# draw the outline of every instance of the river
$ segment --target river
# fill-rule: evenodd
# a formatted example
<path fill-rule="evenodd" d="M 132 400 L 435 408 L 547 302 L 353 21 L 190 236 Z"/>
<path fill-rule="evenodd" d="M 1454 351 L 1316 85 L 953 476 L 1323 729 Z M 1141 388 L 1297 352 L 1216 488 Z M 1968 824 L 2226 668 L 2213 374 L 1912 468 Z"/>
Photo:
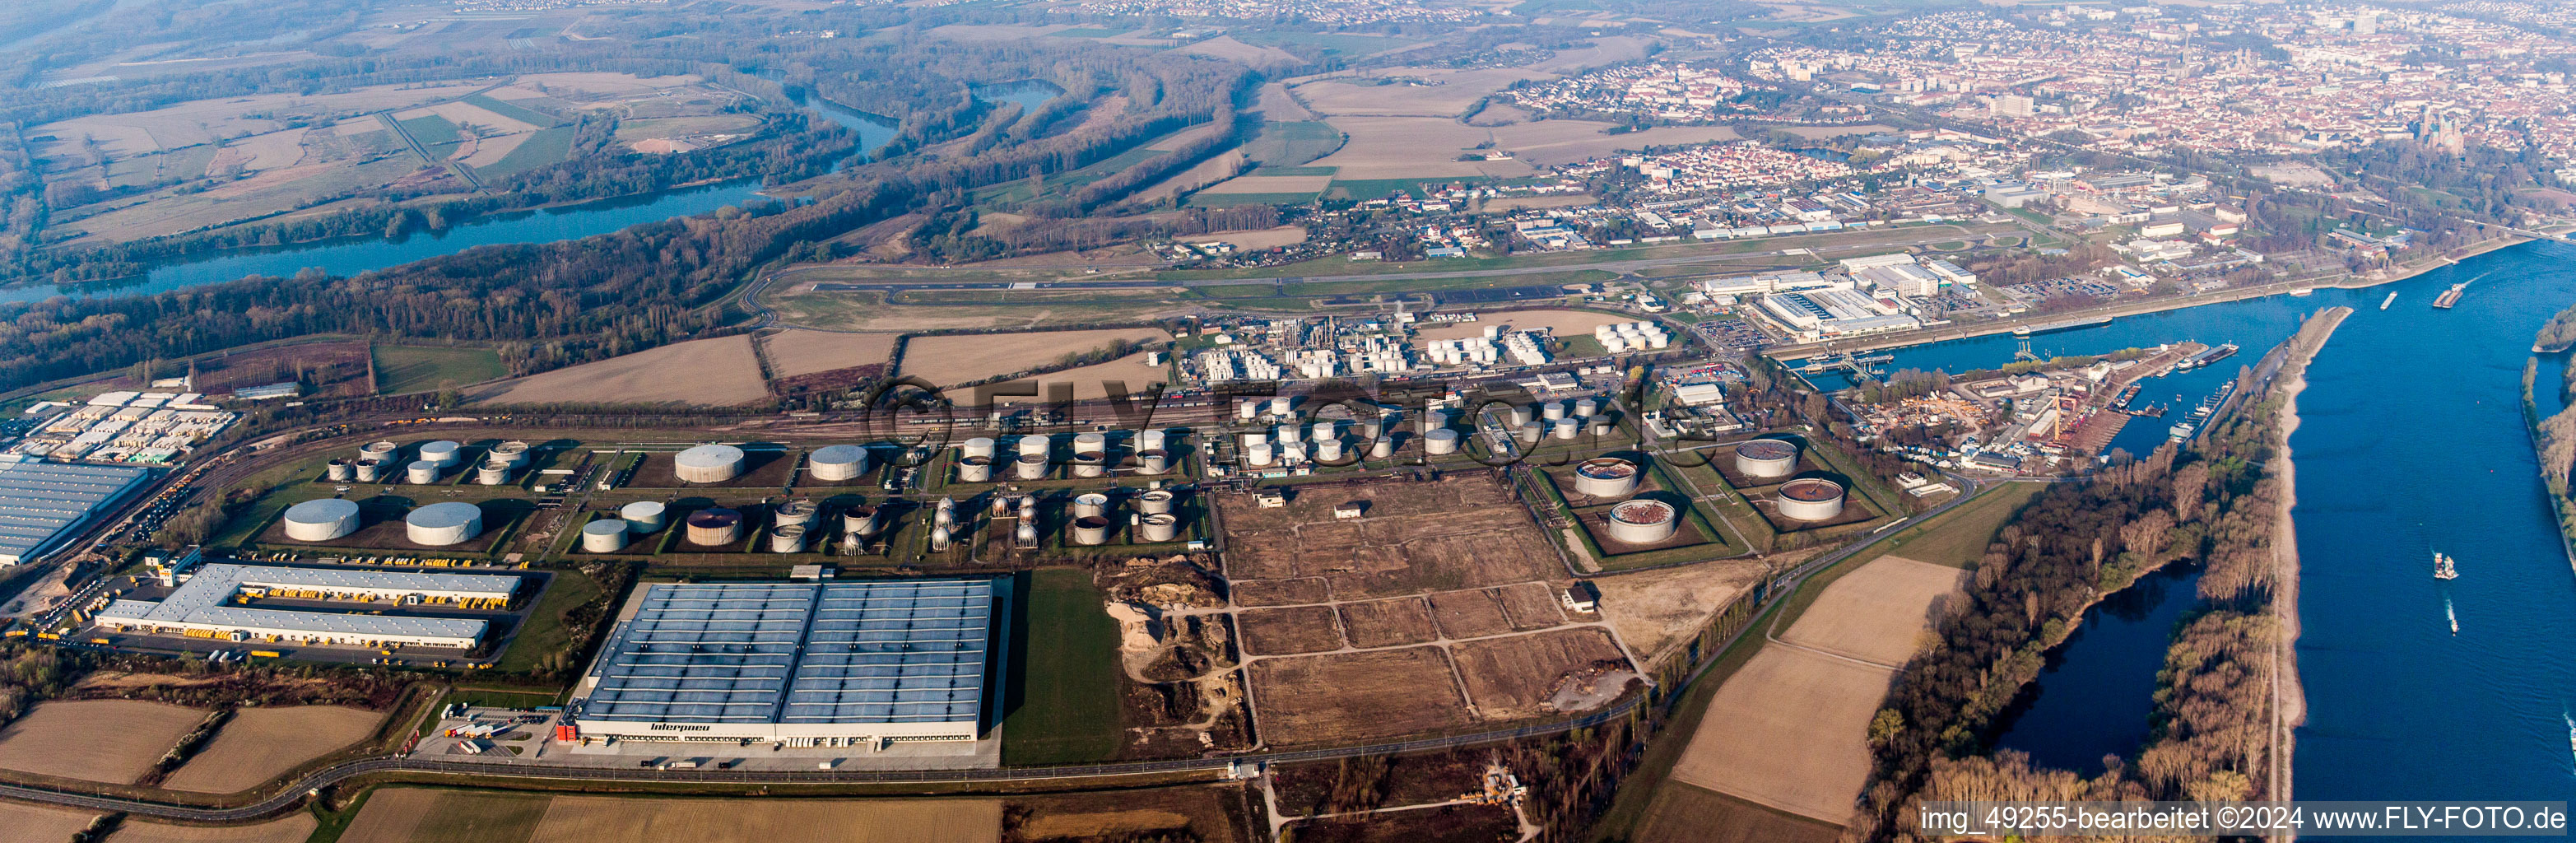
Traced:
<path fill-rule="evenodd" d="M 2239 344 L 2243 353 L 2211 369 L 2147 381 L 2140 403 L 2186 399 L 2166 421 L 2139 419 L 2113 445 L 2141 453 L 2164 440 L 2167 423 L 2293 332 L 2300 316 L 2334 304 L 2356 309 L 2309 368 L 2292 449 L 2299 466 L 2295 526 L 2303 559 L 2299 669 L 2309 708 L 2297 744 L 2295 796 L 2304 799 L 2568 799 L 2576 793 L 2567 715 L 2576 691 L 2576 589 L 2519 413 L 2519 379 L 2532 335 L 2551 313 L 2576 301 L 2576 246 L 2532 242 L 2391 285 L 2250 300 L 2123 318 L 2107 325 L 2030 338 L 2038 354 L 2094 354 L 2181 340 Z M 2189 605 L 2183 578 L 2173 578 L 2162 593 L 2096 614 L 2056 658 L 2002 740 L 2060 766 L 2094 772 L 2104 751 L 2132 754 L 2145 734 L 2154 678 L 2174 619 Z M 2010 363 L 2018 341 L 2001 335 L 1894 350 L 1889 368 L 1964 370 Z M 2430 553 L 2437 548 L 2460 558 L 2462 578 L 2445 583 L 2430 577 Z M 2455 310 L 2433 310 L 2428 303 L 2451 283 L 2476 280 Z M 2549 408 L 2560 358 L 2545 360 L 2540 389 Z M 2444 602 L 2455 605 L 2462 631 L 2450 634 Z M 2391 291 L 2399 296 L 2386 312 L 2378 306 Z"/>

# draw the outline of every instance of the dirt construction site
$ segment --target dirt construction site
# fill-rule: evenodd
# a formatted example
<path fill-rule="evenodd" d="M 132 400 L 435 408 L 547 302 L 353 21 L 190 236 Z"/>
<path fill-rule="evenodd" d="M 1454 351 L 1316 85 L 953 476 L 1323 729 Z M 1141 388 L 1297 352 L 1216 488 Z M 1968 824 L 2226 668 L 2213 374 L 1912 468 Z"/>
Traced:
<path fill-rule="evenodd" d="M 1916 651 L 1944 597 L 1958 591 L 1966 573 L 1960 569 L 1888 555 L 1856 568 L 1824 588 L 1810 607 L 1719 687 L 1673 774 L 1675 779 L 1779 810 L 1836 824 L 1849 820 L 1869 769 L 1867 729 L 1898 667 Z"/>
<path fill-rule="evenodd" d="M 1276 746 L 1342 744 L 1469 728 L 1595 709 L 1625 693 L 1637 675 L 1628 650 L 1599 615 L 1569 612 L 1560 605 L 1563 563 L 1522 508 L 1492 476 L 1479 473 L 1432 480 L 1386 479 L 1354 484 L 1312 484 L 1291 491 L 1284 506 L 1263 507 L 1254 494 L 1215 494 L 1225 529 L 1227 576 L 1234 588 L 1232 610 L 1249 675 L 1255 722 L 1264 743 Z M 1336 518 L 1352 502 L 1361 507 L 1357 518 Z"/>

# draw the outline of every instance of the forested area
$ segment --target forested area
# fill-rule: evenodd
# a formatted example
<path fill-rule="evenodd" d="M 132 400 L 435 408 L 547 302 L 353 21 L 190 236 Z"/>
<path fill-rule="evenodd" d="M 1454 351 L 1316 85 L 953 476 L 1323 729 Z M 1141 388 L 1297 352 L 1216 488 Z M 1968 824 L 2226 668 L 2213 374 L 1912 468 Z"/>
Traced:
<path fill-rule="evenodd" d="M 2270 774 L 2270 665 L 2277 628 L 2264 613 L 2278 588 L 2275 543 L 2288 489 L 2269 464 L 2280 445 L 2285 397 L 2259 385 L 2246 385 L 2243 410 L 2213 425 L 2187 452 L 2171 444 L 2144 458 L 2107 466 L 2086 483 L 2053 485 L 1999 533 L 1975 568 L 1963 609 L 1940 622 L 1933 647 L 1905 665 L 1871 728 L 1873 770 L 1853 832 L 1859 839 L 1919 841 L 1914 813 L 1927 800 L 2016 800 L 2261 799 Z M 1987 748 L 2001 717 L 2037 676 L 2049 650 L 2065 640 L 2088 607 L 2167 564 L 2200 564 L 2202 610 L 2173 641 L 2158 685 L 2154 727 L 2133 763 L 2116 757 L 2097 778 L 2032 766 L 2024 754 Z M 2294 376 L 2342 317 L 2331 313 L 2310 321 L 2290 346 L 2284 376 Z"/>

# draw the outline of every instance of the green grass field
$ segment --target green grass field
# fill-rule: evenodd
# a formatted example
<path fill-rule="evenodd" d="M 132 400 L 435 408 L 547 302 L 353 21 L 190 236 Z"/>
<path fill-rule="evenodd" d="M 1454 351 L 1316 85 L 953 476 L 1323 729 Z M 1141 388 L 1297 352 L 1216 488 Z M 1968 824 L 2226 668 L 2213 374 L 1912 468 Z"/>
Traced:
<path fill-rule="evenodd" d="M 500 115 L 542 127 L 552 127 L 563 121 L 557 116 L 540 112 L 512 103 L 477 94 L 465 98 L 464 102 Z"/>
<path fill-rule="evenodd" d="M 1019 602 L 1023 617 L 1013 624 L 1008 709 L 1003 731 L 1003 763 L 1007 765 L 1065 764 L 1110 760 L 1118 755 L 1121 743 L 1117 624 L 1104 612 L 1104 597 L 1084 569 L 1042 569 L 1027 574 L 1025 595 Z"/>
<path fill-rule="evenodd" d="M 1115 37 L 1123 34 L 1127 30 L 1110 29 L 1091 27 L 1081 27 L 1071 29 L 1061 30 L 1051 34 L 1058 37 L 1099 38 Z"/>
<path fill-rule="evenodd" d="M 1231 207 L 1249 205 L 1302 205 L 1316 200 L 1315 193 L 1199 193 L 1191 195 L 1185 204 L 1194 207 Z"/>
<path fill-rule="evenodd" d="M 1366 55 L 1412 45 L 1419 42 L 1391 37 L 1292 31 L 1268 31 L 1264 32 L 1233 32 L 1235 39 L 1254 45 L 1290 48 L 1303 47 L 1347 56 Z"/>
<path fill-rule="evenodd" d="M 569 127 L 553 127 L 533 133 L 501 160 L 489 166 L 476 169 L 487 179 L 497 179 L 511 177 L 539 167 L 561 162 L 568 157 L 574 131 Z"/>
<path fill-rule="evenodd" d="M 398 121 L 399 127 L 423 146 L 434 161 L 444 161 L 455 152 L 462 142 L 458 126 L 435 114 L 416 118 Z"/>
<path fill-rule="evenodd" d="M 378 345 L 373 347 L 379 393 L 389 395 L 431 391 L 462 386 L 505 377 L 508 373 L 497 353 L 489 349 L 453 347 Z"/>
<path fill-rule="evenodd" d="M 1341 133 L 1329 124 L 1319 121 L 1299 122 L 1264 122 L 1244 145 L 1247 156 L 1264 167 L 1281 169 L 1296 168 L 1323 157 L 1339 148 L 1343 141 Z M 1331 175 L 1335 168 L 1316 168 L 1316 172 L 1297 173 L 1267 172 L 1272 175 Z"/>
<path fill-rule="evenodd" d="M 1919 561 L 1964 568 L 1973 566 L 1982 555 L 1995 534 L 2025 505 L 2046 489 L 2045 483 L 2010 483 L 1987 492 L 1926 524 L 1904 530 L 1871 555 L 1899 555 Z"/>
<path fill-rule="evenodd" d="M 564 623 L 565 613 L 598 597 L 602 592 L 602 586 L 591 577 L 578 571 L 557 571 L 527 619 L 498 662 L 499 671 L 523 672 L 533 669 L 544 656 L 567 649 L 573 636 Z"/>
<path fill-rule="evenodd" d="M 551 796 L 485 792 L 455 791 L 441 793 L 438 800 L 440 808 L 423 817 L 410 838 L 410 843 L 490 843 L 494 841 L 525 841 L 533 834 L 552 802 Z"/>

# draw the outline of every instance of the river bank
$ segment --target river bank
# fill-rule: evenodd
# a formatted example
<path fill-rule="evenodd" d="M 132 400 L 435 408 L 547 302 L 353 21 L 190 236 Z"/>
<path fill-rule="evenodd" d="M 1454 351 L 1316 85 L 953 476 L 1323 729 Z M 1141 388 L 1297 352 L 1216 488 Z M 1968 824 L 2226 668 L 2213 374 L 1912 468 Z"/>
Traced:
<path fill-rule="evenodd" d="M 2274 643 L 2271 680 L 2273 701 L 2271 785 L 2267 795 L 2274 800 L 2295 799 L 2294 765 L 2289 763 L 2295 756 L 2296 729 L 2305 722 L 2306 694 L 2297 669 L 2296 645 L 2300 636 L 2299 591 L 2301 565 L 2294 513 L 2298 503 L 2296 466 L 2290 442 L 2301 423 L 2297 401 L 2307 385 L 2306 368 L 2353 311 L 2343 308 L 2324 311 L 2319 318 L 2331 319 L 2311 347 L 2293 347 L 2275 388 L 2284 400 L 2279 412 L 2278 455 L 2271 462 L 2281 481 L 2282 494 L 2274 524 L 2274 589 L 2270 609 L 2278 628 Z"/>

